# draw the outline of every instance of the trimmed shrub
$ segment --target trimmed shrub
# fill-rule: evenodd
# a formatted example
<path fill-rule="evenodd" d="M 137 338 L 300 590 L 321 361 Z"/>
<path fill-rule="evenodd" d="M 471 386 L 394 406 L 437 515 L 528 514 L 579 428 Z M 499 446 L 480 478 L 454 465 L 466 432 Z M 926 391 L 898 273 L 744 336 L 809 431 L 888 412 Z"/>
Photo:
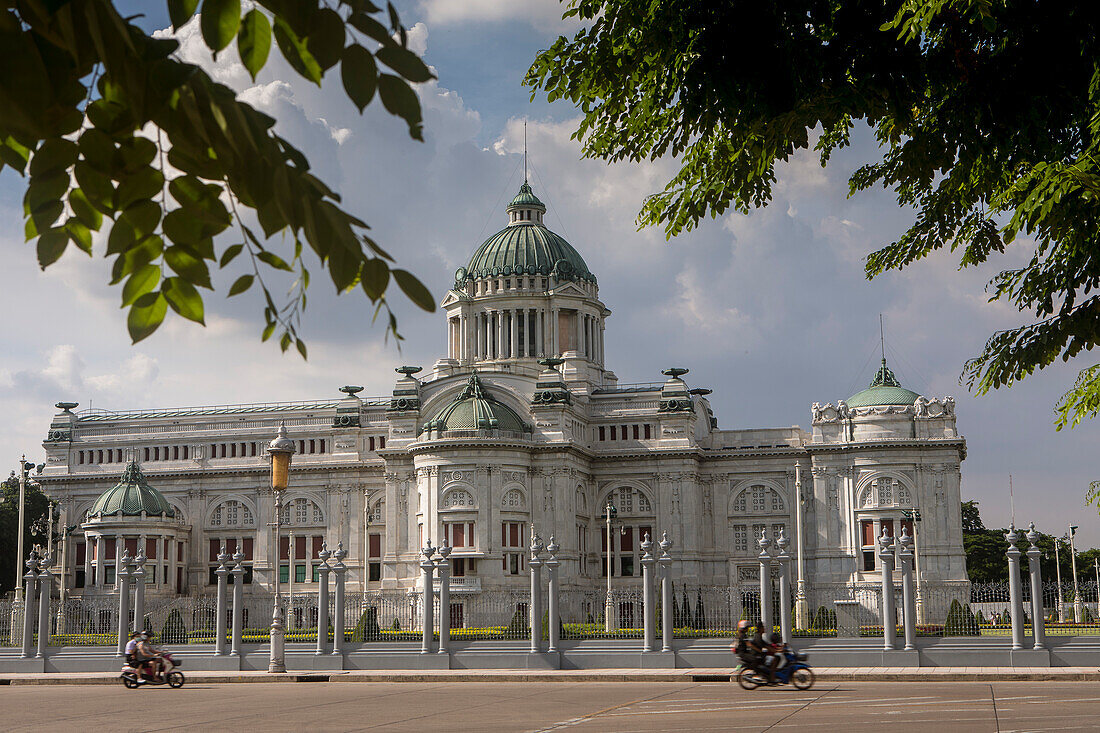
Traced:
<path fill-rule="evenodd" d="M 160 639 L 162 643 L 186 643 L 187 639 L 187 629 L 184 623 L 182 615 L 178 609 L 173 609 L 167 618 L 161 630 Z"/>
<path fill-rule="evenodd" d="M 697 590 L 697 595 L 694 622 L 694 627 L 697 629 L 703 629 L 707 628 L 706 615 L 704 608 L 703 599 L 701 594 L 701 590 Z"/>
<path fill-rule="evenodd" d="M 523 613 L 521 608 L 517 605 L 512 618 L 507 628 L 507 634 L 514 636 L 522 636 L 527 634 L 529 625 L 526 616 L 528 615 Z"/>
<path fill-rule="evenodd" d="M 377 618 L 377 607 L 370 605 L 361 615 L 356 625 L 351 632 L 351 641 L 356 642 L 375 641 L 381 639 L 382 634 Z"/>

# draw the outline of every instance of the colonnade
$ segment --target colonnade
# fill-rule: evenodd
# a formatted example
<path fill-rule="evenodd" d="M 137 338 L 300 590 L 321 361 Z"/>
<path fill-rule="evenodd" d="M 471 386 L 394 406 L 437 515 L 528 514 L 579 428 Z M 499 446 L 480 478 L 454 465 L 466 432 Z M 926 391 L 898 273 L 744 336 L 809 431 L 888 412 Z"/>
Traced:
<path fill-rule="evenodd" d="M 139 552 L 160 568 L 154 580 L 154 584 L 171 585 L 177 577 L 177 569 L 185 564 L 180 559 L 181 540 L 172 536 L 124 533 L 99 532 L 86 534 L 84 561 L 85 579 L 84 588 L 103 588 L 110 586 L 112 590 L 120 590 L 121 584 L 118 570 L 122 565 L 122 556 L 126 549 L 126 540 L 131 539 L 136 540 L 135 555 Z M 106 571 L 108 560 L 107 546 L 109 538 L 114 540 L 113 566 L 115 570 L 115 577 L 112 583 L 106 583 Z M 149 538 L 155 540 L 155 553 L 147 554 Z M 243 540 L 238 540 L 238 547 L 243 546 Z M 95 552 L 91 552 L 94 544 Z"/>
<path fill-rule="evenodd" d="M 473 313 L 462 313 L 449 320 L 450 357 L 462 361 L 475 361 L 493 359 L 537 358 L 560 354 L 568 350 L 576 350 L 582 356 L 597 362 L 603 363 L 604 323 L 598 316 L 570 309 L 535 307 L 516 308 L 490 308 Z M 561 327 L 563 311 L 574 333 L 566 335 Z"/>

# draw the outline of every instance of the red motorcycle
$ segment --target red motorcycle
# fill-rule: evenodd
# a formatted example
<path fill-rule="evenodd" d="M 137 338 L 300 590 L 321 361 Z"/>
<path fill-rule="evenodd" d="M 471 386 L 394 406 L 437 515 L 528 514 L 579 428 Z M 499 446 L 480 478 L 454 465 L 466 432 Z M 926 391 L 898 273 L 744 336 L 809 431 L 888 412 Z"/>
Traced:
<path fill-rule="evenodd" d="M 125 687 L 129 689 L 135 689 L 146 684 L 155 685 L 167 684 L 172 688 L 179 688 L 184 684 L 185 680 L 183 673 L 174 669 L 183 663 L 176 661 L 170 653 L 162 652 L 159 658 L 164 661 L 165 668 L 159 677 L 155 676 L 150 661 L 136 667 L 127 665 L 122 668 L 120 678 Z"/>

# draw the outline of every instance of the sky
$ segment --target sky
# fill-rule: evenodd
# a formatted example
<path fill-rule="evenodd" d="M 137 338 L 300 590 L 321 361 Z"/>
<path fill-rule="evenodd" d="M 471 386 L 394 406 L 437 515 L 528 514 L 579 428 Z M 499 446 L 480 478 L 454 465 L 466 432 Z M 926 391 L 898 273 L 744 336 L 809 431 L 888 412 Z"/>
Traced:
<path fill-rule="evenodd" d="M 881 189 L 847 197 L 847 176 L 876 155 L 876 144 L 865 130 L 823 170 L 813 153 L 803 153 L 779 168 L 772 204 L 753 213 L 724 215 L 668 242 L 659 229 L 636 230 L 635 217 L 645 196 L 660 190 L 676 169 L 674 160 L 614 165 L 581 158 L 580 143 L 570 139 L 580 117 L 570 103 L 532 99 L 520 81 L 535 54 L 578 26 L 560 19 L 561 8 L 552 0 L 423 0 L 397 4 L 413 46 L 435 70 L 439 80 L 418 87 L 425 115 L 425 142 L 410 141 L 405 124 L 374 103 L 361 116 L 345 96 L 335 69 L 320 88 L 296 76 L 276 54 L 253 84 L 231 49 L 213 62 L 193 22 L 179 32 L 182 58 L 200 64 L 258 108 L 278 118 L 277 130 L 306 153 L 319 177 L 343 195 L 345 206 L 371 225 L 373 238 L 424 281 L 439 300 L 478 244 L 506 224 L 504 206 L 521 184 L 525 120 L 532 186 L 549 208 L 545 223 L 577 248 L 599 280 L 601 298 L 612 311 L 606 330 L 607 363 L 623 383 L 661 380 L 664 367 L 687 366 L 690 386 L 707 387 L 721 429 L 809 425 L 811 403 L 843 400 L 868 385 L 878 365 L 880 312 L 884 317 L 887 358 L 903 385 L 924 394 L 956 397 L 959 430 L 968 440 L 961 496 L 978 500 L 987 527 L 1010 522 L 1009 475 L 1013 475 L 1015 523 L 1059 534 L 1073 521 L 1082 546 L 1100 545 L 1099 515 L 1083 499 L 1089 481 L 1100 478 L 1095 455 L 1100 423 L 1055 432 L 1053 406 L 1088 360 L 1059 363 L 1008 389 L 977 398 L 958 383 L 963 362 L 978 353 L 989 334 L 1022 321 L 1011 305 L 989 302 L 983 286 L 996 270 L 1026 262 L 1033 250 L 1020 238 L 993 267 L 960 270 L 949 252 L 868 282 L 863 275 L 864 256 L 903 233 L 914 215 Z M 41 462 L 41 443 L 59 399 L 110 409 L 334 398 L 341 384 L 363 384 L 366 396 L 390 393 L 398 364 L 430 365 L 445 352 L 443 315 L 423 313 L 399 296 L 392 299 L 405 340 L 399 349 L 371 319 L 373 309 L 360 292 L 337 297 L 327 278 L 315 277 L 303 326 L 310 360 L 260 342 L 263 303 L 256 292 L 225 300 L 233 275 L 215 275 L 220 294 L 207 297 L 207 328 L 172 317 L 149 339 L 131 346 L 101 245 L 94 260 L 72 249 L 44 273 L 22 235 L 22 178 L 0 172 L 0 306 L 8 315 L 0 324 L 0 459 L 14 466 L 21 452 Z M 159 3 L 130 3 L 150 31 L 169 25 Z"/>

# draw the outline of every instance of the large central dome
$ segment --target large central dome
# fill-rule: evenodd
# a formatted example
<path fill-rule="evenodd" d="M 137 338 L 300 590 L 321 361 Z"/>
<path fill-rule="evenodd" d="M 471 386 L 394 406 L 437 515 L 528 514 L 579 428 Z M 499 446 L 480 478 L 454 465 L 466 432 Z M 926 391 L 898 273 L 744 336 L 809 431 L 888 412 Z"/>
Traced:
<path fill-rule="evenodd" d="M 525 181 L 519 192 L 507 208 L 509 215 L 509 225 L 489 238 L 476 250 L 465 269 L 465 279 L 479 279 L 491 277 L 517 275 L 553 275 L 559 280 L 577 280 L 596 281 L 580 254 L 563 238 L 545 227 L 541 218 L 547 207 L 534 195 L 529 184 Z"/>

